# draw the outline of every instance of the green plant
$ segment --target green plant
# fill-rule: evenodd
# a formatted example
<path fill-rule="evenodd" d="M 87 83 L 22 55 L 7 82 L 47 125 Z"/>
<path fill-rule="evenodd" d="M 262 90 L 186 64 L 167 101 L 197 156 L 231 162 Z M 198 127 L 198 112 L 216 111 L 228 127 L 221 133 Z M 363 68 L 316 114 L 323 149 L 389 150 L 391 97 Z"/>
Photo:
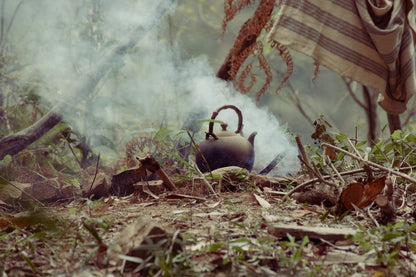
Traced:
<path fill-rule="evenodd" d="M 304 251 L 306 246 L 309 242 L 308 236 L 305 236 L 300 243 L 296 242 L 296 238 L 287 233 L 288 240 L 281 242 L 282 254 L 283 254 L 280 258 L 279 265 L 287 270 L 288 274 L 294 275 L 301 269 L 306 268 L 308 260 L 304 256 Z"/>
<path fill-rule="evenodd" d="M 165 236 L 164 238 L 154 242 L 150 237 L 144 236 L 144 243 L 139 246 L 134 248 L 132 252 L 139 253 L 145 253 L 144 257 L 129 256 L 123 255 L 118 255 L 118 257 L 134 265 L 133 272 L 138 273 L 142 276 L 190 276 L 191 274 L 190 267 L 191 269 L 191 262 L 188 256 L 182 251 L 180 249 L 183 242 L 179 235 L 179 231 L 177 231 L 171 236 Z"/>
<path fill-rule="evenodd" d="M 14 268 L 18 268 L 27 275 L 33 275 L 40 276 L 44 274 L 40 264 L 36 262 L 37 258 L 41 256 L 51 255 L 56 250 L 53 246 L 56 242 L 61 240 L 66 233 L 67 224 L 59 218 L 51 216 L 44 210 L 36 207 L 19 217 L 10 217 L 1 215 L 0 244 L 0 274 L 7 277 L 7 273 Z M 56 267 L 54 257 L 50 257 L 49 262 L 49 267 Z"/>
<path fill-rule="evenodd" d="M 334 173 L 329 171 L 327 155 L 331 158 L 331 162 L 340 172 L 360 167 L 359 163 L 352 158 L 343 153 L 339 153 L 334 150 L 327 148 L 323 148 L 319 145 L 323 142 L 330 144 L 353 154 L 365 157 L 370 161 L 386 167 L 410 167 L 416 163 L 416 135 L 397 130 L 384 139 L 381 138 L 374 146 L 369 147 L 366 140 L 351 139 L 348 135 L 342 133 L 331 131 L 331 125 L 322 116 L 314 122 L 315 130 L 311 137 L 315 140 L 316 146 L 307 145 L 305 147 L 311 162 L 321 173 L 325 174 Z"/>
<path fill-rule="evenodd" d="M 408 263 L 407 259 L 400 259 L 403 257 L 407 257 L 416 251 L 416 235 L 414 232 L 416 229 L 416 224 L 411 225 L 405 221 L 401 221 L 394 225 L 388 224 L 385 226 L 381 226 L 377 228 L 370 229 L 360 226 L 361 232 L 349 237 L 350 239 L 359 244 L 360 248 L 363 253 L 373 253 L 376 259 L 379 264 L 388 268 L 389 270 L 389 274 L 395 274 L 400 273 L 409 274 L 413 271 Z M 395 267 L 399 265 L 399 269 Z M 397 272 L 394 272 L 395 268 Z"/>
<path fill-rule="evenodd" d="M 415 149 L 416 141 L 416 137 L 414 134 L 408 133 L 398 130 L 397 130 L 386 140 L 382 140 L 373 146 L 370 153 L 372 159 L 376 162 L 382 165 L 397 167 L 405 166 L 414 165 L 416 161 L 416 147 Z"/>

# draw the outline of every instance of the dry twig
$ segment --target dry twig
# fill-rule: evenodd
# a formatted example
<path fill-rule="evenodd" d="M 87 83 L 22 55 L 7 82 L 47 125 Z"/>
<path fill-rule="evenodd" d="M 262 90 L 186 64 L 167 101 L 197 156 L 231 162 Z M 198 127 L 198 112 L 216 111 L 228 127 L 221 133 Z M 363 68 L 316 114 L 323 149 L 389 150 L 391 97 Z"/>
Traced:
<path fill-rule="evenodd" d="M 216 198 L 219 198 L 218 194 L 215 191 L 211 185 L 207 180 L 205 177 L 196 165 L 196 164 L 192 162 L 198 174 L 202 179 L 207 186 L 209 188 Z"/>
<path fill-rule="evenodd" d="M 313 178 L 315 174 L 314 173 L 310 166 L 308 158 L 305 150 L 299 136 L 296 136 L 296 142 L 302 158 L 299 158 L 304 164 L 307 168 L 309 175 L 310 178 Z"/>

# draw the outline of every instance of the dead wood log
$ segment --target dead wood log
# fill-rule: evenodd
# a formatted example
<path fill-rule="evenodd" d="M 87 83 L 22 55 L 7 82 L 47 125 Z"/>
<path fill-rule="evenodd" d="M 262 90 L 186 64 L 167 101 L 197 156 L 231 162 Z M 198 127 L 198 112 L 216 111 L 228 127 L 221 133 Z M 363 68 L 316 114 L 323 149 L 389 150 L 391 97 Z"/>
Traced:
<path fill-rule="evenodd" d="M 389 201 L 387 196 L 383 195 L 378 195 L 375 200 L 375 202 L 380 209 L 381 213 L 381 219 L 379 220 L 381 224 L 386 224 L 390 222 L 391 223 L 395 220 L 396 216 L 394 207 L 393 206 Z"/>
<path fill-rule="evenodd" d="M 121 196 L 125 196 L 134 193 L 135 189 L 134 185 L 139 182 L 143 181 L 147 181 L 148 177 L 147 171 L 158 174 L 158 175 L 162 180 L 164 185 L 168 190 L 173 191 L 177 189 L 174 183 L 170 179 L 169 177 L 161 167 L 160 164 L 151 156 L 149 155 L 143 158 L 138 158 L 141 164 L 140 166 L 128 169 L 112 176 L 110 191 L 111 194 Z"/>
<path fill-rule="evenodd" d="M 75 84 L 70 90 L 65 93 L 66 97 L 61 102 L 56 105 L 44 116 L 38 121 L 32 125 L 14 134 L 5 137 L 0 140 L 0 161 L 7 155 L 15 155 L 40 138 L 62 120 L 62 114 L 64 114 L 72 108 L 71 103 L 78 102 L 83 98 L 91 94 L 98 83 L 112 68 L 120 62 L 122 56 L 126 54 L 127 50 L 133 47 L 143 38 L 146 33 L 152 29 L 169 8 L 174 0 L 161 1 L 156 8 L 155 16 L 151 17 L 151 22 L 145 25 L 137 26 L 130 34 L 123 36 L 125 39 L 121 41 L 113 48 L 108 51 L 96 64 L 89 72 L 81 77 L 80 81 Z"/>
<path fill-rule="evenodd" d="M 318 186 L 320 187 L 315 187 L 315 189 L 302 192 L 294 193 L 291 198 L 295 199 L 298 203 L 307 203 L 313 205 L 319 205 L 323 204 L 326 207 L 331 207 L 336 205 L 338 201 L 338 195 L 336 192 L 336 190 L 331 187 L 327 186 Z"/>
<path fill-rule="evenodd" d="M 139 160 L 143 167 L 153 173 L 154 173 L 158 174 L 161 179 L 162 179 L 164 184 L 168 189 L 172 191 L 177 189 L 174 183 L 173 183 L 157 161 L 151 156 L 147 156 L 144 158 L 139 159 Z"/>
<path fill-rule="evenodd" d="M 141 181 L 146 180 L 147 176 L 146 170 L 144 167 L 138 166 L 139 167 L 130 168 L 112 176 L 110 190 L 110 194 L 120 196 L 126 196 L 131 194 L 135 192 L 134 184 Z"/>
<path fill-rule="evenodd" d="M 273 235 L 279 237 L 284 237 L 288 234 L 300 239 L 307 235 L 309 238 L 316 239 L 323 239 L 327 240 L 332 241 L 346 240 L 346 235 L 355 235 L 357 231 L 353 229 L 349 228 L 344 228 L 340 229 L 336 228 L 320 227 L 312 227 L 293 225 L 274 223 L 270 223 L 268 226 L 268 232 Z"/>
<path fill-rule="evenodd" d="M 52 110 L 34 124 L 14 134 L 4 137 L 0 141 L 0 161 L 7 155 L 15 155 L 40 138 L 62 120 L 62 117 Z"/>

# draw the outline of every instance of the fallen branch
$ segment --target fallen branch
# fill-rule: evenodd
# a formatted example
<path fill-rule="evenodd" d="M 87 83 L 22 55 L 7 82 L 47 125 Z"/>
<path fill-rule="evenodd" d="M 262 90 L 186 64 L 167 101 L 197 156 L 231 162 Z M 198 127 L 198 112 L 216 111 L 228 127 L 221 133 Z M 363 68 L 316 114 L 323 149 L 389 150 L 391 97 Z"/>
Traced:
<path fill-rule="evenodd" d="M 300 153 L 302 158 L 301 160 L 305 165 L 307 168 L 309 175 L 310 178 L 313 178 L 315 174 L 310 166 L 309 162 L 308 157 L 301 141 L 299 136 L 296 136 L 296 142 Z"/>
<path fill-rule="evenodd" d="M 162 179 L 164 184 L 169 190 L 173 191 L 177 189 L 175 185 L 170 179 L 163 169 L 162 169 L 160 165 L 153 157 L 149 155 L 144 158 L 138 158 L 138 159 L 142 165 L 141 167 L 146 168 L 144 169 L 148 170 L 153 173 L 154 172 Z"/>
<path fill-rule="evenodd" d="M 387 196 L 383 195 L 378 195 L 375 200 L 375 202 L 380 209 L 382 215 L 381 222 L 383 224 L 385 224 L 394 220 L 396 216 L 394 207 L 393 206 L 389 201 Z"/>
<path fill-rule="evenodd" d="M 316 239 L 324 239 L 328 241 L 335 241 L 346 240 L 346 236 L 351 235 L 355 235 L 358 231 L 350 228 L 341 228 L 343 229 L 324 227 L 311 227 L 295 225 L 286 224 L 270 223 L 268 226 L 268 232 L 273 235 L 279 237 L 284 237 L 288 234 L 300 239 L 307 235 L 309 238 Z"/>

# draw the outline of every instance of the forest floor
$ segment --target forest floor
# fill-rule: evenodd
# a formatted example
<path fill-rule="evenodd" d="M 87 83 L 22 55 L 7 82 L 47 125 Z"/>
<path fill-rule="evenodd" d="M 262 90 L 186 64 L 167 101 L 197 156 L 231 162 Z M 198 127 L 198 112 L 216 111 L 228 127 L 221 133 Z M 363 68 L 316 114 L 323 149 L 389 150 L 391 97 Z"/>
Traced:
<path fill-rule="evenodd" d="M 303 177 L 277 179 L 267 183 L 258 176 L 252 175 L 245 179 L 224 179 L 221 189 L 209 187 L 200 177 L 177 183 L 178 191 L 166 191 L 156 194 L 147 190 L 122 197 L 110 196 L 95 200 L 83 198 L 63 203 L 33 208 L 23 212 L 7 211 L 2 212 L 0 240 L 0 267 L 4 276 L 338 276 L 411 276 L 416 270 L 415 236 L 413 227 L 416 220 L 412 213 L 413 205 L 402 205 L 392 225 L 384 226 L 377 222 L 379 210 L 375 205 L 363 211 L 354 211 L 342 216 L 335 215 L 332 208 L 299 202 L 284 196 Z"/>

